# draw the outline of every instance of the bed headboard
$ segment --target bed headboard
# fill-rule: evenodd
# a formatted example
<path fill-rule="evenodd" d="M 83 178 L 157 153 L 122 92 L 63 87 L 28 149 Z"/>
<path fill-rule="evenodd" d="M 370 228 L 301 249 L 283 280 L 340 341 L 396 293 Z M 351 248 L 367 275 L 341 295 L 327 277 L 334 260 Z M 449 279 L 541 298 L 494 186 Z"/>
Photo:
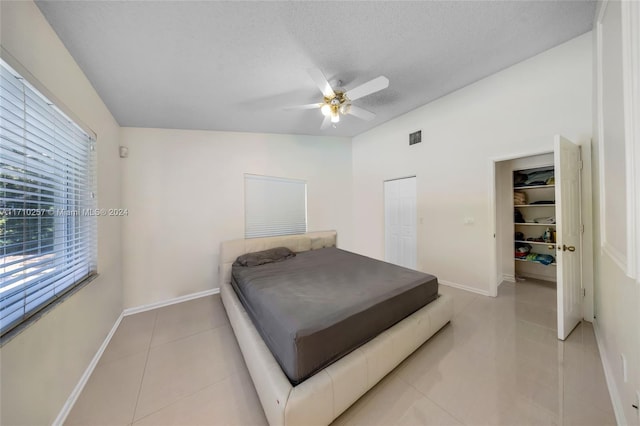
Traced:
<path fill-rule="evenodd" d="M 242 254 L 260 251 L 278 247 L 286 247 L 295 252 L 300 252 L 328 247 L 336 247 L 337 241 L 337 231 L 319 231 L 296 235 L 290 235 L 271 237 L 244 239 L 240 239 L 221 242 L 220 246 L 219 265 L 219 283 L 227 282 L 231 282 L 231 268 L 234 261 Z"/>

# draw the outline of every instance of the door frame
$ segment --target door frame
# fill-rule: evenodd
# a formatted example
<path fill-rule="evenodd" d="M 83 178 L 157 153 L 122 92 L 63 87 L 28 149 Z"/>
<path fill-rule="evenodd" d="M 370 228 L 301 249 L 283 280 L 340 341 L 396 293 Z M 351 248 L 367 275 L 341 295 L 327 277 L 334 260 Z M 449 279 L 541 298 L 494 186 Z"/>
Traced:
<path fill-rule="evenodd" d="M 410 179 L 412 178 L 416 179 L 416 192 L 415 196 L 416 200 L 416 245 L 415 249 L 416 257 L 416 270 L 420 270 L 419 267 L 418 239 L 418 232 L 419 218 L 417 209 L 418 195 L 417 191 L 418 183 L 417 175 L 415 174 L 413 175 L 409 175 L 393 178 L 385 179 L 382 181 L 383 205 L 383 249 L 384 261 L 387 261 L 386 256 L 386 251 L 387 247 L 386 244 L 387 240 L 386 233 L 386 195 L 385 184 L 389 182 L 406 179 Z"/>
<path fill-rule="evenodd" d="M 490 272 L 489 295 L 493 297 L 497 296 L 498 287 L 502 281 L 502 271 L 498 270 L 497 218 L 497 198 L 496 163 L 527 157 L 553 153 L 553 148 L 547 148 L 493 157 L 488 160 L 489 176 L 489 219 L 490 227 L 488 236 L 490 260 Z M 592 258 L 593 249 L 592 244 L 592 200 L 590 196 L 587 200 L 581 193 L 581 203 L 582 219 L 585 230 L 582 237 L 582 284 L 586 292 L 583 302 L 583 318 L 589 322 L 593 321 L 594 315 L 593 266 L 591 261 L 585 261 L 586 256 Z M 583 183 L 591 177 L 591 147 L 590 144 L 577 144 L 581 147 L 583 167 L 580 177 Z"/>
<path fill-rule="evenodd" d="M 497 297 L 497 291 L 498 287 L 502 281 L 502 271 L 499 271 L 498 256 L 497 231 L 497 188 L 496 171 L 497 163 L 521 158 L 554 153 L 553 149 L 540 150 L 525 152 L 498 157 L 489 158 L 489 173 L 490 177 L 489 182 L 489 212 L 490 224 L 489 243 L 490 263 L 491 267 L 489 295 L 493 297 Z"/>

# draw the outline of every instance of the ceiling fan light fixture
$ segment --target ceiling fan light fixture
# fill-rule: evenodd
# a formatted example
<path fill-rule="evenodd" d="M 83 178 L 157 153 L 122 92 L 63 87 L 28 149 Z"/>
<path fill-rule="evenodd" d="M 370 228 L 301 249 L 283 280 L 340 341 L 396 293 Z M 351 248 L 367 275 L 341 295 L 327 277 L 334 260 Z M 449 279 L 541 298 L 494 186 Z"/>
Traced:
<path fill-rule="evenodd" d="M 316 68 L 312 68 L 307 71 L 311 78 L 319 88 L 323 95 L 323 101 L 318 103 L 298 106 L 292 109 L 320 109 L 324 119 L 320 128 L 324 130 L 332 124 L 335 129 L 337 123 L 339 123 L 341 115 L 352 115 L 363 120 L 370 121 L 375 118 L 375 114 L 350 103 L 358 99 L 387 88 L 389 84 L 389 80 L 383 76 L 375 78 L 347 91 L 340 87 L 334 91 L 322 72 Z M 337 85 L 341 86 L 342 82 L 338 81 Z"/>
<path fill-rule="evenodd" d="M 339 108 L 339 112 L 344 115 L 348 114 L 350 110 L 351 105 L 347 103 L 343 103 Z"/>

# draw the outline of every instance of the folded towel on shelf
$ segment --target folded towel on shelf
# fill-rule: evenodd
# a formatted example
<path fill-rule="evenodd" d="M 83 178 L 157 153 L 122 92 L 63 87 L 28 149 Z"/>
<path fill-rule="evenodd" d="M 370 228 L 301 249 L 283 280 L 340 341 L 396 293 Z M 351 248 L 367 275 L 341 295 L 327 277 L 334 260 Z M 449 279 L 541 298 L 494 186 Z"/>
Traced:
<path fill-rule="evenodd" d="M 553 256 L 544 254 L 532 253 L 528 253 L 525 260 L 540 263 L 546 265 L 548 265 L 555 262 L 555 258 Z"/>
<path fill-rule="evenodd" d="M 526 194 L 522 192 L 514 192 L 513 198 L 514 200 L 514 204 L 517 205 L 522 205 L 526 204 Z"/>
<path fill-rule="evenodd" d="M 549 224 L 555 224 L 555 217 L 540 217 L 538 218 L 534 218 L 534 222 L 536 223 Z"/>

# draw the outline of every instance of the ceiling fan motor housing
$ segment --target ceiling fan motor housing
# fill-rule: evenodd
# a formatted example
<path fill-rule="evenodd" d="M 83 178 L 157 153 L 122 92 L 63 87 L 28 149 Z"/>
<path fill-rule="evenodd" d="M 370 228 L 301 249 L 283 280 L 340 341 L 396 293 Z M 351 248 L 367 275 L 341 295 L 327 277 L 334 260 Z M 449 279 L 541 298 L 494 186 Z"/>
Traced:
<path fill-rule="evenodd" d="M 332 114 L 348 114 L 350 107 L 350 100 L 346 95 L 344 91 L 334 90 L 335 96 L 331 97 L 324 97 L 324 104 L 329 106 Z"/>

